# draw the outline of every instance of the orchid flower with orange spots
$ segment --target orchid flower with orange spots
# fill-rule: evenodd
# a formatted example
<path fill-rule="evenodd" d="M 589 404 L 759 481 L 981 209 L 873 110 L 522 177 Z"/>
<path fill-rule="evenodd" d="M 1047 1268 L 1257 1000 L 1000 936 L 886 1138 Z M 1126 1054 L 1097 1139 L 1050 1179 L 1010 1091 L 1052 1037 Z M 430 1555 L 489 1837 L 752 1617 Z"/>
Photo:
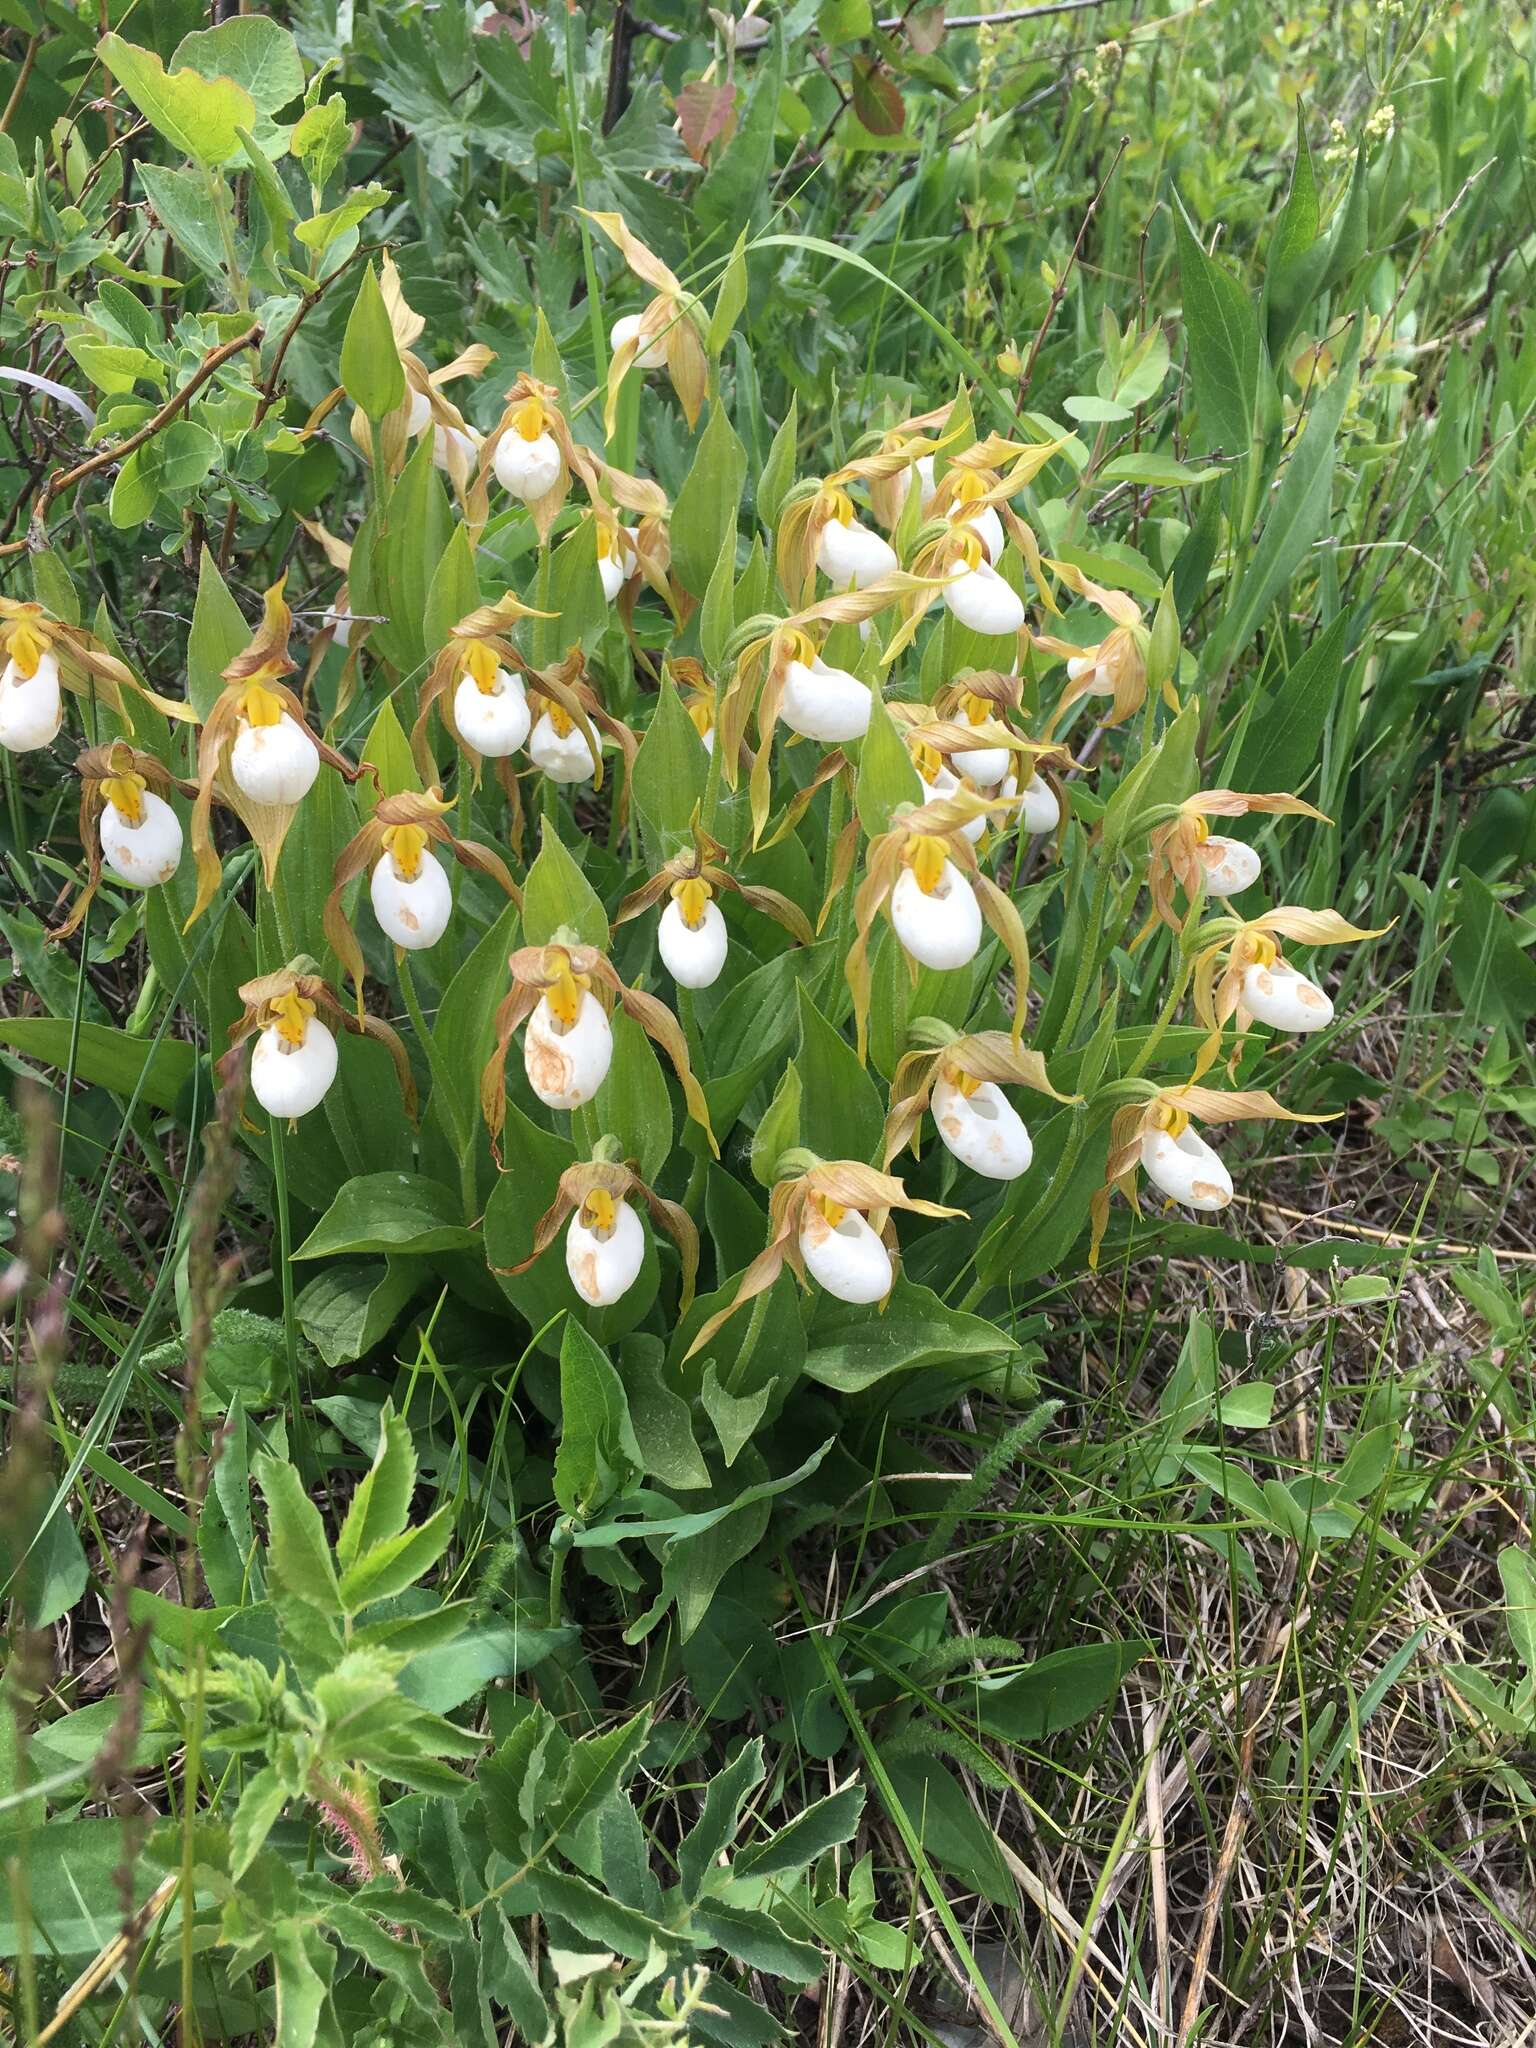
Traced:
<path fill-rule="evenodd" d="M 606 1156 L 608 1149 L 619 1150 L 614 1140 L 602 1139 L 591 1161 L 575 1163 L 560 1175 L 555 1200 L 535 1224 L 529 1255 L 503 1271 L 513 1276 L 528 1270 L 566 1228 L 566 1266 L 576 1292 L 591 1306 L 608 1306 L 621 1299 L 633 1284 L 643 1266 L 646 1243 L 643 1228 L 633 1206 L 637 1197 L 645 1205 L 654 1227 L 666 1233 L 677 1247 L 683 1272 L 678 1311 L 685 1314 L 693 1299 L 699 1260 L 698 1230 L 684 1208 L 658 1195 L 642 1178 L 636 1162 Z"/>
<path fill-rule="evenodd" d="M 742 1306 L 771 1288 L 786 1265 L 807 1288 L 812 1278 L 838 1299 L 862 1305 L 883 1302 L 894 1286 L 896 1237 L 890 1214 L 894 1209 L 940 1219 L 965 1215 L 962 1210 L 908 1196 L 900 1179 L 855 1160 L 826 1161 L 791 1152 L 778 1163 L 793 1170 L 775 1183 L 770 1195 L 770 1240 L 744 1272 L 731 1303 L 704 1322 L 684 1357 L 701 1351 Z"/>
<path fill-rule="evenodd" d="M 82 751 L 74 765 L 81 782 L 78 831 L 87 862 L 87 881 L 64 923 L 48 935 L 56 944 L 76 931 L 101 883 L 103 864 L 120 880 L 142 889 L 169 882 L 179 865 L 183 842 L 180 820 L 166 799 L 175 791 L 188 798 L 196 796 L 196 784 L 173 775 L 158 758 L 119 740 Z"/>
<path fill-rule="evenodd" d="M 1306 1033 L 1326 1028 L 1335 1013 L 1329 996 L 1285 961 L 1278 942 L 1286 938 L 1307 945 L 1351 944 L 1381 936 L 1391 928 L 1358 928 L 1333 909 L 1314 911 L 1301 906 L 1280 906 L 1252 920 L 1216 919 L 1202 929 L 1194 966 L 1193 997 L 1196 1014 L 1214 1035 L 1235 1019 L 1239 1031 L 1246 1030 L 1255 1019 L 1283 1032 Z"/>
<path fill-rule="evenodd" d="M 1032 1145 L 1024 1122 L 1000 1090 L 1006 1085 L 1023 1085 L 1047 1094 L 1058 1102 L 1076 1102 L 1083 1098 L 1063 1096 L 1050 1082 L 1042 1055 L 1017 1044 L 1008 1033 L 990 1030 L 962 1036 L 936 1018 L 915 1019 L 907 1034 L 920 1042 L 902 1056 L 891 1079 L 891 1104 L 884 1129 L 883 1158 L 886 1168 L 909 1143 L 915 1148 L 923 1114 L 931 1111 L 938 1135 L 948 1150 L 964 1164 L 988 1178 L 1011 1180 L 1026 1171 L 1032 1159 Z"/>
<path fill-rule="evenodd" d="M 1311 804 L 1286 792 L 1255 794 L 1221 788 L 1198 791 L 1179 805 L 1174 815 L 1150 834 L 1147 879 L 1155 915 L 1176 930 L 1183 923 L 1173 908 L 1174 887 L 1181 887 L 1191 907 L 1204 897 L 1220 897 L 1240 893 L 1258 879 L 1261 870 L 1257 855 L 1243 843 L 1209 831 L 1209 818 L 1236 818 L 1250 814 L 1306 816 L 1325 824 L 1333 822 Z"/>
<path fill-rule="evenodd" d="M 219 1060 L 220 1081 L 228 1081 L 240 1070 L 246 1044 L 255 1037 L 250 1063 L 250 1084 L 258 1102 L 273 1118 L 292 1120 L 316 1108 L 336 1078 L 340 1058 L 335 1032 L 341 1030 L 375 1039 L 390 1052 L 408 1117 L 416 1118 L 417 1096 L 405 1047 L 391 1027 L 377 1016 L 349 1010 L 307 956 L 299 956 L 278 972 L 252 979 L 237 990 L 244 1009 L 230 1028 L 231 1049 Z"/>
<path fill-rule="evenodd" d="M 497 1157 L 505 1115 L 505 1063 L 513 1034 L 524 1025 L 524 1066 L 532 1090 L 548 1107 L 569 1110 L 591 1100 L 606 1079 L 614 1054 L 610 1013 L 616 1004 L 649 1035 L 670 1060 L 681 1084 L 688 1112 L 701 1126 L 718 1157 L 706 1099 L 691 1067 L 686 1040 L 675 1015 L 655 997 L 626 985 L 603 953 L 595 946 L 558 936 L 548 944 L 523 947 L 508 956 L 512 987 L 495 1014 L 495 1047 L 481 1078 L 481 1106 Z"/>
<path fill-rule="evenodd" d="M 1128 594 L 1095 583 L 1073 564 L 1051 560 L 1048 569 L 1068 588 L 1091 601 L 1111 622 L 1111 630 L 1095 644 L 1081 645 L 1052 635 L 1031 634 L 1033 647 L 1066 659 L 1068 683 L 1057 704 L 1053 724 L 1059 722 L 1067 710 L 1086 695 L 1110 696 L 1110 708 L 1100 713 L 1100 722 L 1108 727 L 1121 723 L 1139 709 L 1146 699 L 1150 632 L 1143 620 L 1141 608 Z"/>

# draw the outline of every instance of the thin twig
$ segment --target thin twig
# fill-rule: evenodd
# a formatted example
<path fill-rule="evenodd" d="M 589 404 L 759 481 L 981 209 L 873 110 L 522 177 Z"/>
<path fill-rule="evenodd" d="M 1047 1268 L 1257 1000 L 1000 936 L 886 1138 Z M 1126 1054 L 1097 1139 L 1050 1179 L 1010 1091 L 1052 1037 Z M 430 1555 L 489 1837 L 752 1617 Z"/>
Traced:
<path fill-rule="evenodd" d="M 1017 391 L 1016 414 L 1022 414 L 1024 400 L 1040 350 L 1065 294 L 1070 275 L 1077 262 L 1086 235 L 1109 184 L 1129 143 L 1129 137 L 1122 136 L 1111 163 L 1086 211 L 1068 260 L 1055 284 L 1043 319 L 1021 373 Z"/>
<path fill-rule="evenodd" d="M 1108 0 L 1047 0 L 1048 3 L 984 14 L 948 17 L 944 24 L 946 30 L 998 25 L 1088 10 L 1106 4 Z M 878 27 L 884 31 L 889 31 L 905 26 L 906 16 L 895 16 L 880 20 Z"/>
<path fill-rule="evenodd" d="M 57 472 L 46 483 L 32 516 L 28 539 L 8 544 L 11 551 L 28 545 L 43 549 L 47 544 L 44 528 L 47 513 L 54 500 L 89 476 L 122 461 L 173 421 L 224 363 L 248 347 L 260 346 L 263 330 L 258 324 L 239 337 L 211 351 L 191 377 L 141 428 L 120 442 L 101 449 L 67 471 Z"/>

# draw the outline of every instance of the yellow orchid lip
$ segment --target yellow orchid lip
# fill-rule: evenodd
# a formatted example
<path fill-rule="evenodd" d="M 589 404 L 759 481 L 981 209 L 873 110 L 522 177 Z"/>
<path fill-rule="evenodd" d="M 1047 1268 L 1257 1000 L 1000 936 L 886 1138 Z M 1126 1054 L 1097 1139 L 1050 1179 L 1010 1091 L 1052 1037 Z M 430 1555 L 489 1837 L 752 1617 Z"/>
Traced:
<path fill-rule="evenodd" d="M 974 726 L 978 726 L 988 721 L 993 713 L 993 706 L 989 700 L 973 692 L 965 692 L 961 699 L 961 708 L 968 723 Z"/>
<path fill-rule="evenodd" d="M 542 402 L 537 397 L 530 397 L 522 402 L 513 413 L 512 426 L 522 439 L 530 443 L 534 442 L 545 432 L 546 418 Z"/>
<path fill-rule="evenodd" d="M 910 752 L 914 767 L 925 782 L 933 783 L 944 767 L 942 757 L 936 748 L 925 742 L 915 741 L 911 747 Z"/>
<path fill-rule="evenodd" d="M 953 499 L 958 504 L 971 504 L 986 495 L 987 487 L 985 479 L 974 470 L 958 470 L 953 484 Z"/>
<path fill-rule="evenodd" d="M 554 700 L 550 699 L 546 701 L 547 715 L 556 734 L 563 738 L 575 729 L 575 721 L 564 707 Z"/>
<path fill-rule="evenodd" d="M 584 1225 L 595 1234 L 605 1236 L 612 1231 L 616 1223 L 617 1205 L 611 1193 L 607 1189 L 597 1188 L 588 1193 L 582 1205 L 581 1218 Z"/>
<path fill-rule="evenodd" d="M 782 636 L 782 643 L 787 661 L 799 661 L 803 666 L 811 666 L 816 658 L 816 648 L 809 636 L 799 629 L 791 629 Z"/>
<path fill-rule="evenodd" d="M 975 1095 L 983 1083 L 979 1078 L 969 1073 L 954 1062 L 945 1062 L 942 1067 L 943 1077 L 967 1099 Z"/>
<path fill-rule="evenodd" d="M 589 986 L 588 977 L 574 974 L 567 959 L 552 983 L 545 991 L 545 997 L 549 1010 L 558 1022 L 567 1029 L 574 1027 L 579 1016 L 584 994 Z"/>
<path fill-rule="evenodd" d="M 499 662 L 495 649 L 483 641 L 472 641 L 464 653 L 463 666 L 482 694 L 493 695 L 499 668 Z"/>
<path fill-rule="evenodd" d="M 1279 948 L 1273 937 L 1265 933 L 1252 933 L 1247 936 L 1245 950 L 1250 963 L 1267 969 L 1273 967 L 1279 958 Z"/>
<path fill-rule="evenodd" d="M 267 1004 L 267 1023 L 276 1026 L 282 1039 L 296 1048 L 304 1044 L 308 1019 L 316 1014 L 316 1006 L 313 1001 L 300 995 L 296 990 L 290 990 Z"/>
<path fill-rule="evenodd" d="M 948 858 L 948 850 L 943 839 L 933 834 L 920 834 L 913 837 L 904 852 L 904 858 L 924 894 L 933 894 L 942 878 Z"/>
<path fill-rule="evenodd" d="M 1154 1128 L 1164 1131 L 1175 1137 L 1181 1136 L 1188 1127 L 1190 1119 L 1187 1111 L 1167 1101 L 1160 1101 L 1152 1111 L 1151 1122 Z"/>
<path fill-rule="evenodd" d="M 35 676 L 43 656 L 49 649 L 50 641 L 34 627 L 24 621 L 12 628 L 8 641 L 8 657 L 22 676 L 29 680 Z"/>
<path fill-rule="evenodd" d="M 713 730 L 715 722 L 713 702 L 702 696 L 693 696 L 684 707 L 702 741 Z"/>
<path fill-rule="evenodd" d="M 688 928 L 695 931 L 701 928 L 713 892 L 708 882 L 698 876 L 690 876 L 672 885 L 671 893 Z"/>
<path fill-rule="evenodd" d="M 132 771 L 105 777 L 100 787 L 103 798 L 115 808 L 129 826 L 137 826 L 142 822 L 144 811 L 142 796 L 147 786 L 145 778 Z"/>
<path fill-rule="evenodd" d="M 275 726 L 280 722 L 285 708 L 282 699 L 258 677 L 253 677 L 243 692 L 240 702 L 240 713 L 250 725 L 261 727 Z"/>
<path fill-rule="evenodd" d="M 393 857 L 401 878 L 412 881 L 419 875 L 422 861 L 428 842 L 428 835 L 423 827 L 417 824 L 401 824 L 386 828 L 383 837 L 383 847 Z"/>
<path fill-rule="evenodd" d="M 835 1229 L 841 1222 L 847 1212 L 845 1207 L 826 1194 L 813 1197 L 815 1204 L 831 1227 Z"/>
<path fill-rule="evenodd" d="M 855 516 L 853 503 L 846 491 L 836 486 L 827 486 L 821 494 L 822 507 L 829 518 L 846 527 L 850 526 Z"/>
<path fill-rule="evenodd" d="M 985 549 L 980 537 L 969 527 L 965 527 L 961 532 L 957 558 L 963 561 L 969 570 L 974 571 L 980 568 L 985 557 Z"/>

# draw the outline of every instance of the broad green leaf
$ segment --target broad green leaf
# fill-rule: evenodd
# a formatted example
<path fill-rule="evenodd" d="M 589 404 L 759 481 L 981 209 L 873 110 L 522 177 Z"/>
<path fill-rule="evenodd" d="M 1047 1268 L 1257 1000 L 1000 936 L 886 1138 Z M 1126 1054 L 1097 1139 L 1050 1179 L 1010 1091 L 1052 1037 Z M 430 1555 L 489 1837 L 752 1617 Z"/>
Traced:
<path fill-rule="evenodd" d="M 137 1093 L 141 1104 L 167 1112 L 176 1108 L 199 1060 L 197 1048 L 178 1038 L 140 1038 L 98 1023 L 82 1020 L 75 1049 L 74 1070 L 78 1079 L 104 1087 L 125 1099 Z M 68 1066 L 75 1027 L 71 1018 L 0 1018 L 0 1044 L 60 1070 Z"/>
<path fill-rule="evenodd" d="M 1343 612 L 1313 640 L 1287 672 L 1268 705 L 1251 719 L 1225 779 L 1238 789 L 1259 793 L 1283 791 L 1305 792 L 1318 764 L 1323 736 L 1333 713 L 1350 630 L 1350 613 Z"/>
<path fill-rule="evenodd" d="M 554 1473 L 554 1495 L 566 1514 L 585 1520 L 615 1495 L 624 1493 L 641 1470 L 642 1459 L 630 1419 L 623 1383 L 608 1356 L 575 1320 L 567 1321 L 560 1352 L 561 1426 Z"/>
<path fill-rule="evenodd" d="M 819 1948 L 788 1935 L 769 1913 L 726 1904 L 720 1901 L 704 1901 L 696 1908 L 692 1923 L 714 1943 L 748 1967 L 805 1985 L 820 1975 L 824 1962 Z"/>
<path fill-rule="evenodd" d="M 386 697 L 379 708 L 360 753 L 360 762 L 377 770 L 378 785 L 376 790 L 371 778 L 365 777 L 357 786 L 356 792 L 360 807 L 366 814 L 371 812 L 379 797 L 420 790 L 420 781 L 405 730 L 401 724 L 392 697 Z"/>
<path fill-rule="evenodd" d="M 1012 1910 L 1016 1909 L 1017 1892 L 994 1836 L 947 1765 L 935 1756 L 911 1755 L 889 1758 L 887 1768 L 890 1783 L 927 1855 L 992 1904 Z"/>
<path fill-rule="evenodd" d="M 541 847 L 524 884 L 522 920 L 525 943 L 536 946 L 549 943 L 562 925 L 571 928 L 581 942 L 606 950 L 609 938 L 608 919 L 601 902 L 547 816 L 541 822 Z"/>
<path fill-rule="evenodd" d="M 355 1489 L 336 1544 L 337 1563 L 344 1572 L 372 1545 L 397 1536 L 406 1525 L 416 1478 L 417 1460 L 409 1429 L 404 1419 L 386 1410 L 382 1416 L 379 1441 L 373 1464 Z"/>
<path fill-rule="evenodd" d="M 347 393 L 371 421 L 381 421 L 404 401 L 405 378 L 377 278 L 371 263 L 364 267 L 343 338 L 340 359 L 341 382 Z"/>
<path fill-rule="evenodd" d="M 951 1702 L 958 1712 L 975 1718 L 984 1735 L 1011 1745 L 1038 1743 L 1057 1732 L 1077 1725 L 1110 1702 L 1127 1672 L 1147 1651 L 1146 1643 L 1133 1641 L 1080 1644 L 1048 1654 L 1007 1678 L 967 1678 Z"/>
<path fill-rule="evenodd" d="M 1278 362 L 1317 294 L 1328 262 L 1328 243 L 1319 236 L 1320 207 L 1314 166 L 1307 134 L 1305 104 L 1298 98 L 1295 160 L 1285 206 L 1273 231 L 1266 254 L 1262 309 L 1270 358 Z"/>
<path fill-rule="evenodd" d="M 885 1117 L 876 1086 L 851 1045 L 820 1013 L 802 982 L 799 992 L 800 1043 L 795 1057 L 802 1088 L 800 1122 L 806 1138 L 825 1158 L 877 1162 Z"/>
<path fill-rule="evenodd" d="M 670 679 L 664 677 L 648 727 L 637 752 L 632 778 L 633 799 L 648 838 L 649 856 L 656 867 L 688 845 L 690 821 L 705 792 L 709 756 Z"/>
<path fill-rule="evenodd" d="M 859 1392 L 891 1374 L 936 1366 L 959 1376 L 975 1376 L 1018 1349 L 1013 1337 L 981 1318 L 949 1307 L 929 1289 L 901 1276 L 879 1317 L 827 1299 L 817 1308 L 804 1367 L 806 1376 L 846 1394 Z"/>
<path fill-rule="evenodd" d="M 196 489 L 208 476 L 220 456 L 220 441 L 204 427 L 184 418 L 172 422 L 148 442 L 132 452 L 119 471 L 109 502 L 109 516 L 115 528 L 137 528 L 148 519 L 162 493 L 177 499 Z"/>
<path fill-rule="evenodd" d="M 1505 1619 L 1517 1654 L 1528 1675 L 1536 1673 L 1536 1572 L 1528 1551 L 1511 1543 L 1500 1551 L 1498 1561 L 1500 1577 L 1505 1597 Z"/>
<path fill-rule="evenodd" d="M 920 805 L 924 799 L 923 785 L 877 687 L 872 693 L 871 722 L 858 750 L 857 807 L 859 820 L 867 837 L 874 838 L 889 829 L 892 812 L 902 803 Z"/>
<path fill-rule="evenodd" d="M 802 1870 L 830 1849 L 852 1839 L 858 1828 L 865 1800 L 864 1786 L 855 1782 L 806 1807 L 784 1826 L 740 1853 L 735 1861 L 735 1876 L 765 1878 Z"/>
<path fill-rule="evenodd" d="M 673 571 L 685 590 L 703 600 L 727 535 L 733 532 L 746 471 L 746 453 L 718 397 L 711 401 L 708 419 L 697 445 L 693 463 L 677 497 L 670 526 Z"/>
<path fill-rule="evenodd" d="M 1176 201 L 1174 212 L 1179 254 L 1179 271 L 1195 401 L 1200 414 L 1202 442 L 1234 457 L 1247 454 L 1257 413 L 1262 352 L 1255 306 L 1250 293 L 1206 254 L 1181 203 Z"/>
<path fill-rule="evenodd" d="M 595 1130 L 618 1139 L 624 1158 L 638 1160 L 644 1180 L 656 1183 L 673 1149 L 673 1109 L 667 1081 L 657 1054 L 643 1027 L 618 1008 L 612 1017 L 613 1055 L 609 1072 L 591 1104 L 590 1115 Z"/>
<path fill-rule="evenodd" d="M 243 87 L 227 76 L 210 79 L 187 66 L 168 73 L 160 57 L 109 32 L 97 44 L 97 54 L 150 124 L 184 155 L 211 169 L 230 161 L 240 153 L 239 129 L 253 127 L 257 112 L 255 102 Z"/>
<path fill-rule="evenodd" d="M 340 1615 L 341 1603 L 333 1562 L 320 1513 L 306 1494 L 293 1465 L 266 1452 L 253 1461 L 252 1472 L 268 1508 L 268 1560 L 273 1593 L 291 1595 L 329 1615 Z"/>
<path fill-rule="evenodd" d="M 197 590 L 188 638 L 186 695 L 201 719 L 207 717 L 224 686 L 222 672 L 249 643 L 253 634 L 207 547 L 200 552 Z"/>
<path fill-rule="evenodd" d="M 403 1172 L 383 1172 L 352 1178 L 340 1187 L 331 1206 L 293 1256 L 298 1260 L 359 1253 L 442 1252 L 473 1248 L 478 1241 L 477 1232 L 463 1224 L 461 1207 L 448 1188 L 424 1176 Z"/>

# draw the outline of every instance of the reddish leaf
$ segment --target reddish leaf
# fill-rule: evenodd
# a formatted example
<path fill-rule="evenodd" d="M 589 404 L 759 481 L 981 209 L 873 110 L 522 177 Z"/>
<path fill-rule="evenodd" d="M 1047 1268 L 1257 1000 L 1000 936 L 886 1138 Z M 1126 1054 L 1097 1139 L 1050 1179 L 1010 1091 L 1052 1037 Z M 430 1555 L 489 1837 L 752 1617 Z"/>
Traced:
<path fill-rule="evenodd" d="M 702 80 L 693 80 L 683 87 L 676 101 L 683 141 L 691 157 L 697 162 L 703 164 L 713 143 L 729 138 L 735 127 L 735 92 L 733 86 L 709 84 Z"/>
<path fill-rule="evenodd" d="M 852 99 L 855 112 L 865 129 L 873 135 L 892 136 L 902 133 L 905 122 L 904 106 L 898 86 L 875 61 L 862 57 L 854 59 L 852 71 Z"/>
<path fill-rule="evenodd" d="M 921 8 L 908 16 L 904 25 L 909 44 L 915 55 L 926 56 L 936 51 L 943 39 L 945 31 L 945 6 L 941 0 L 940 4 Z"/>

